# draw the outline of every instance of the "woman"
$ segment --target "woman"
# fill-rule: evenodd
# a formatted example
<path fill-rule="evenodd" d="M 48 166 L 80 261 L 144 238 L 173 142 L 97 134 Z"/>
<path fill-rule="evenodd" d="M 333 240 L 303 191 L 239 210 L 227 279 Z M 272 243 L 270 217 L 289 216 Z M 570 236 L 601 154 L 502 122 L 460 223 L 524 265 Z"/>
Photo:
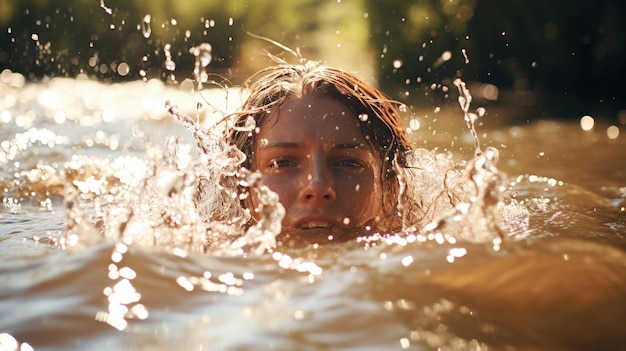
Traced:
<path fill-rule="evenodd" d="M 277 194 L 286 212 L 282 222 L 282 234 L 345 240 L 363 234 L 399 229 L 402 220 L 398 206 L 400 191 L 397 169 L 405 165 L 405 154 L 412 149 L 394 102 L 376 89 L 350 73 L 314 62 L 298 65 L 280 65 L 267 68 L 252 76 L 243 87 L 249 94 L 240 111 L 235 114 L 234 124 L 227 136 L 227 142 L 242 151 L 246 156 L 243 167 L 260 173 L 262 182 Z M 244 195 L 244 206 L 250 210 L 252 218 L 258 221 L 261 217 L 258 197 L 253 191 L 250 196 Z"/>

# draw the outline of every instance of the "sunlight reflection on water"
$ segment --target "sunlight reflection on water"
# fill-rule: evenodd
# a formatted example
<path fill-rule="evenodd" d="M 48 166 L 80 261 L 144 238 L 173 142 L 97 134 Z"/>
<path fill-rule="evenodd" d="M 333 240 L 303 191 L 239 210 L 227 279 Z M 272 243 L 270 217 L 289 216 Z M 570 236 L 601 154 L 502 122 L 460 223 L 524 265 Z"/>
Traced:
<path fill-rule="evenodd" d="M 495 145 L 500 151 L 500 169 L 507 173 L 503 227 L 507 232 L 503 242 L 474 243 L 461 239 L 452 219 L 447 230 L 367 237 L 341 244 L 311 246 L 305 249 L 276 248 L 269 254 L 230 255 L 218 252 L 199 253 L 185 235 L 206 227 L 175 227 L 193 217 L 186 183 L 177 183 L 180 177 L 190 181 L 198 153 L 193 150 L 195 140 L 166 111 L 165 100 L 175 102 L 179 110 L 206 126 L 222 116 L 218 111 L 236 107 L 239 91 L 201 91 L 204 97 L 153 81 L 111 85 L 76 79 L 55 79 L 39 84 L 25 83 L 22 76 L 5 71 L 0 74 L 1 103 L 0 184 L 4 194 L 0 213 L 0 254 L 6 258 L 0 265 L 5 282 L 0 289 L 0 314 L 13 317 L 0 321 L 0 343 L 25 349 L 99 349 L 104 341 L 113 348 L 138 349 L 217 345 L 224 349 L 275 347 L 281 349 L 444 349 L 515 348 L 618 349 L 624 343 L 626 310 L 621 292 L 626 288 L 624 242 L 626 194 L 624 180 L 624 135 L 594 117 L 592 129 L 575 122 L 539 121 L 523 125 L 490 125 L 492 115 L 510 113 L 488 108 L 477 129 L 485 148 Z M 128 225 L 132 241 L 102 238 L 95 224 L 74 223 L 67 237 L 68 219 L 79 221 L 99 213 L 110 204 L 125 204 L 135 189 L 144 189 L 145 175 L 155 176 L 155 189 L 178 191 L 180 202 L 134 202 L 136 214 L 144 207 L 162 210 L 154 223 L 126 221 L 95 223 L 99 226 Z M 451 152 L 459 164 L 472 157 L 476 148 L 456 106 L 440 106 L 434 119 L 430 107 L 409 123 L 416 144 Z M 162 153 L 167 135 L 181 136 L 178 158 L 169 159 Z M 76 208 L 66 208 L 69 188 L 76 189 Z M 121 205 L 112 216 L 124 219 L 128 209 Z M 457 209 L 460 218 L 471 209 L 467 206 Z M 184 173 L 163 166 L 171 161 Z M 224 227 L 207 228 L 218 234 Z M 488 223 L 471 223 L 485 229 Z"/>

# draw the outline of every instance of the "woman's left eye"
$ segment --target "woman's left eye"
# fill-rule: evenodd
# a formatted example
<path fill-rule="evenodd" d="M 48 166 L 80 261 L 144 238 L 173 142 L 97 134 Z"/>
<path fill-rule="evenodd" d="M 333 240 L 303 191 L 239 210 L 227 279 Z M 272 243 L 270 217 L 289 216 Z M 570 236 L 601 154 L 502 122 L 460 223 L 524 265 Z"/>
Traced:
<path fill-rule="evenodd" d="M 339 160 L 336 164 L 337 166 L 346 167 L 356 168 L 360 168 L 364 167 L 364 164 L 361 162 L 357 160 L 351 159 L 341 159 L 343 160 Z"/>

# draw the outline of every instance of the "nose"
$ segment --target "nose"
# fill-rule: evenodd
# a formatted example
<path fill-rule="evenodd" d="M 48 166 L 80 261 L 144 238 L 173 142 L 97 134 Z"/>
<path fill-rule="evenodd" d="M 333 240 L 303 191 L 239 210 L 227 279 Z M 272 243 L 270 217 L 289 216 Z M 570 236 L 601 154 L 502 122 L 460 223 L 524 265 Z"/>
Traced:
<path fill-rule="evenodd" d="M 301 190 L 299 194 L 299 200 L 307 205 L 316 206 L 326 206 L 332 204 L 336 199 L 336 193 L 333 186 L 332 177 L 326 169 L 322 166 L 314 166 L 310 173 L 307 176 L 304 187 Z"/>

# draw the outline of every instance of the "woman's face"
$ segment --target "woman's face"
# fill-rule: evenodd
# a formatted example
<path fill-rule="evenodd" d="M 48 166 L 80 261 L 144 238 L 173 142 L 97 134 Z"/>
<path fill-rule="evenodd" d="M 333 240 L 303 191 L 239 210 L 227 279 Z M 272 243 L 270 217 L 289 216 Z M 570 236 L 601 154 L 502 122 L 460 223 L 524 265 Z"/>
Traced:
<path fill-rule="evenodd" d="M 349 108 L 339 101 L 329 97 L 306 96 L 297 98 L 289 98 L 260 125 L 256 140 L 252 169 L 261 173 L 264 184 L 279 195 L 280 201 L 287 212 L 282 222 L 283 233 L 292 233 L 300 236 L 346 238 L 356 236 L 376 227 L 375 223 L 383 216 L 383 195 L 381 179 L 382 162 L 379 155 L 365 139 L 359 126 L 359 119 Z M 252 200 L 255 209 L 257 204 L 253 195 Z"/>

